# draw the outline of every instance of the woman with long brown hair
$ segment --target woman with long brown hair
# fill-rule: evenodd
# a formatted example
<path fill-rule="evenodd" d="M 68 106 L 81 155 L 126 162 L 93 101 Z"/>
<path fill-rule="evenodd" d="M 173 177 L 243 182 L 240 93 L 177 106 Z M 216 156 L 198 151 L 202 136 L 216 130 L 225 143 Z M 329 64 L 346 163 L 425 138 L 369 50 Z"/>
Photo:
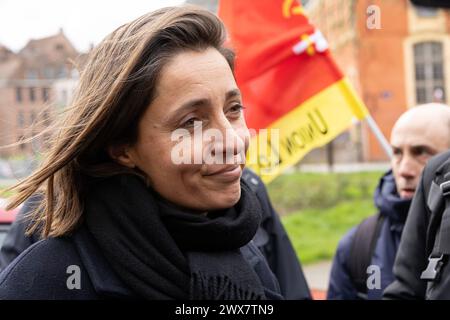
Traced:
<path fill-rule="evenodd" d="M 40 232 L 43 239 L 26 250 L 0 274 L 0 299 L 88 299 L 111 298 L 179 299 L 280 299 L 278 284 L 261 254 L 251 241 L 259 225 L 261 209 L 255 196 L 241 178 L 248 141 L 248 132 L 242 113 L 242 101 L 233 76 L 233 52 L 224 47 L 224 27 L 217 17 L 205 10 L 190 6 L 166 8 L 147 14 L 117 29 L 93 49 L 85 66 L 71 107 L 65 112 L 41 165 L 33 174 L 15 187 L 16 193 L 8 208 L 13 208 L 34 195 L 41 194 L 42 201 L 33 213 L 30 233 Z M 197 136 L 198 131 L 215 133 Z"/>

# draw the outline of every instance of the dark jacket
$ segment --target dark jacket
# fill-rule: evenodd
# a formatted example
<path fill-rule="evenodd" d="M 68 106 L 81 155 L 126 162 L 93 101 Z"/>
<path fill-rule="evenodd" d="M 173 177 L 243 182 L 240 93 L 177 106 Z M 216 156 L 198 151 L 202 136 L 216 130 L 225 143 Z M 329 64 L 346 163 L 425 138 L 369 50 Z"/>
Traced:
<path fill-rule="evenodd" d="M 410 201 L 401 199 L 397 192 L 392 171 L 389 171 L 381 178 L 374 196 L 375 204 L 381 214 L 384 218 L 371 260 L 371 264 L 379 267 L 381 279 L 381 289 L 368 289 L 367 294 L 367 299 L 381 299 L 383 290 L 394 280 L 392 269 L 409 207 Z M 342 299 L 349 300 L 360 299 L 354 283 L 351 278 L 350 271 L 350 255 L 357 228 L 358 227 L 354 227 L 343 237 L 339 243 L 333 262 L 330 276 L 330 280 L 327 295 L 327 299 Z"/>
<path fill-rule="evenodd" d="M 80 299 L 85 300 L 108 299 L 136 299 L 135 294 L 128 289 L 110 267 L 92 236 L 85 227 L 81 227 L 71 237 L 53 238 L 39 241 L 28 248 L 21 254 L 4 270 L 0 274 L 0 299 L 55 299 L 66 300 Z M 277 281 L 267 265 L 265 259 L 252 241 L 240 249 L 245 259 L 251 266 L 259 278 L 264 288 L 265 294 L 268 299 L 282 299 Z M 73 275 L 79 274 L 79 288 L 73 286 Z"/>
<path fill-rule="evenodd" d="M 34 243 L 40 240 L 38 235 L 36 233 L 31 235 L 26 235 L 26 231 L 28 224 L 26 221 L 26 215 L 32 211 L 40 202 L 41 198 L 39 195 L 35 194 L 25 201 L 22 207 L 18 213 L 15 220 L 12 224 L 3 242 L 0 252 L 0 271 L 7 267 L 13 260 Z"/>
<path fill-rule="evenodd" d="M 261 225 L 256 234 L 254 240 L 255 245 L 258 247 L 265 257 L 271 269 L 277 278 L 280 285 L 282 295 L 287 299 L 293 300 L 300 299 L 311 299 L 310 292 L 299 261 L 281 222 L 278 215 L 275 211 L 271 204 L 264 184 L 258 176 L 249 169 L 244 169 L 243 177 L 256 194 L 262 208 L 263 209 Z M 22 218 L 40 203 L 39 196 L 34 196 L 27 200 L 18 215 L 18 219 L 13 223 L 1 249 L 0 254 L 0 270 L 4 269 L 10 263 L 22 252 L 34 243 L 39 240 L 36 235 L 26 236 L 25 232 L 27 225 Z"/>
<path fill-rule="evenodd" d="M 436 228 L 430 228 L 431 224 L 442 210 L 432 212 L 429 205 L 431 200 L 430 194 L 430 190 L 434 180 L 450 172 L 450 167 L 444 163 L 450 159 L 450 152 L 445 152 L 429 160 L 423 172 L 419 186 L 413 199 L 395 263 L 394 268 L 395 281 L 384 291 L 384 298 L 391 299 L 450 299 L 450 269 L 448 257 L 444 257 L 443 263 L 440 270 L 438 279 L 431 281 L 421 280 L 421 273 L 427 268 L 428 260 L 433 248 L 436 235 L 440 229 L 440 216 L 437 221 Z"/>

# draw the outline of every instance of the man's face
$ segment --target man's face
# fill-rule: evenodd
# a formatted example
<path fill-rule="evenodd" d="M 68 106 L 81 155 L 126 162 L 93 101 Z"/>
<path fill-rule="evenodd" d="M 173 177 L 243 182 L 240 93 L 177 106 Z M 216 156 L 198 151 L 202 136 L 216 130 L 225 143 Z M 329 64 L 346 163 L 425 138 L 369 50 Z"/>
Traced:
<path fill-rule="evenodd" d="M 406 121 L 400 121 L 395 125 L 391 135 L 391 142 L 393 153 L 391 164 L 398 192 L 401 198 L 410 199 L 414 196 L 422 171 L 428 159 L 434 155 L 448 149 L 449 133 L 447 127 L 436 125 L 432 125 L 425 119 L 413 119 L 411 118 Z"/>

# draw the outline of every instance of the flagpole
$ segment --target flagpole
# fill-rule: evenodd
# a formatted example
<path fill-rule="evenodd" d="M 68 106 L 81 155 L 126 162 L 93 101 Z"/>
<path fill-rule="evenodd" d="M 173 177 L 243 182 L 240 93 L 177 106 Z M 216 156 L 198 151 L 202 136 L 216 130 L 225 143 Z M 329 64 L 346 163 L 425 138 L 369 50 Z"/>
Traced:
<path fill-rule="evenodd" d="M 373 133 L 382 147 L 384 151 L 389 158 L 390 160 L 392 157 L 392 149 L 389 143 L 373 118 L 369 113 L 365 118 L 366 122 Z"/>

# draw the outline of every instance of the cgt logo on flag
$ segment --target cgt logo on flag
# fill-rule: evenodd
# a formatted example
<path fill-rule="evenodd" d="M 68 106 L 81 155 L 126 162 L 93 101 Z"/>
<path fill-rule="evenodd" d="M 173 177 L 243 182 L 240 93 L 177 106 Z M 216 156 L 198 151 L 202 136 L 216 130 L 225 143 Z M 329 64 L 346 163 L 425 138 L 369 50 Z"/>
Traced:
<path fill-rule="evenodd" d="M 311 57 L 316 52 L 325 52 L 328 48 L 328 43 L 322 33 L 317 29 L 314 34 L 311 35 L 305 34 L 301 36 L 301 41 L 293 47 L 294 54 L 301 54 L 306 51 Z"/>
<path fill-rule="evenodd" d="M 265 182 L 270 182 L 286 168 L 296 163 L 312 149 L 322 146 L 350 127 L 354 121 L 363 119 L 368 115 L 368 111 L 351 86 L 349 82 L 335 64 L 328 50 L 328 43 L 320 31 L 315 29 L 305 15 L 303 7 L 295 0 L 266 0 L 252 1 L 224 0 L 220 3 L 219 14 L 226 26 L 231 44 L 237 54 L 235 72 L 237 82 L 241 90 L 246 111 L 245 115 L 248 127 L 257 131 L 266 127 L 268 134 L 257 134 L 252 137 L 247 157 L 257 161 L 249 161 L 249 167 L 256 171 Z M 269 132 L 277 130 L 276 140 Z"/>
<path fill-rule="evenodd" d="M 292 15 L 305 15 L 304 10 L 301 4 L 296 1 L 292 0 L 284 0 L 282 7 L 283 16 L 286 18 L 288 18 Z"/>

